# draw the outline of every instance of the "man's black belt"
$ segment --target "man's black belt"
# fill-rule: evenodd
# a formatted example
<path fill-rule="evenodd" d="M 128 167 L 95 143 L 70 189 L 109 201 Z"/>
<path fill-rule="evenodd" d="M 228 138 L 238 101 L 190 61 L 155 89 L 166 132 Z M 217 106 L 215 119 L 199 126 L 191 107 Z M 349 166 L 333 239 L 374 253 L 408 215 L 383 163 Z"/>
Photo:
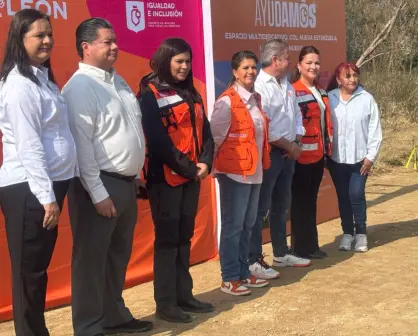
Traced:
<path fill-rule="evenodd" d="M 113 172 L 109 172 L 101 170 L 100 169 L 100 173 L 107 176 L 122 180 L 128 182 L 132 182 L 136 177 L 136 175 L 132 176 L 121 175 L 121 174 Z"/>

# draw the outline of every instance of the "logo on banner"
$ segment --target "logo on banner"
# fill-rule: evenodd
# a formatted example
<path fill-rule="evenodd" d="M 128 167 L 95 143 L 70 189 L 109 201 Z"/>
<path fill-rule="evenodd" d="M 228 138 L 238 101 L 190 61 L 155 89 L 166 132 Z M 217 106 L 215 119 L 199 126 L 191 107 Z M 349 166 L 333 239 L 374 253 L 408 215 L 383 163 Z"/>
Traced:
<path fill-rule="evenodd" d="M 295 1 L 269 0 L 256 0 L 255 21 L 255 26 L 267 27 L 268 26 L 272 27 L 291 28 L 316 28 L 317 22 L 317 6 L 316 1 L 308 5 L 307 0 L 302 0 L 299 2 Z"/>
<path fill-rule="evenodd" d="M 137 32 L 141 31 L 145 29 L 145 19 L 144 6 L 144 2 L 140 1 L 126 1 L 126 16 L 127 28 L 132 31 Z"/>

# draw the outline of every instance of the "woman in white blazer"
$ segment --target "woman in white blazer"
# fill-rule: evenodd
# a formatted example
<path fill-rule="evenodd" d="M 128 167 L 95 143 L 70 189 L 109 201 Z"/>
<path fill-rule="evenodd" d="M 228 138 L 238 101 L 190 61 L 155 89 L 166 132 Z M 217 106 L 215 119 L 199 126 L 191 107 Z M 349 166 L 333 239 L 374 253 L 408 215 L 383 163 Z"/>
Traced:
<path fill-rule="evenodd" d="M 366 230 L 366 222 L 367 218 L 366 209 L 365 187 L 368 175 L 378 155 L 382 140 L 382 132 L 378 107 L 372 95 L 359 85 L 360 69 L 353 63 L 344 62 L 338 66 L 328 88 L 328 93 L 334 131 L 334 139 L 331 158 L 327 164 L 336 189 L 343 232 L 343 236 L 338 250 L 347 251 L 352 250 L 353 243 L 355 252 L 364 252 L 368 250 Z"/>

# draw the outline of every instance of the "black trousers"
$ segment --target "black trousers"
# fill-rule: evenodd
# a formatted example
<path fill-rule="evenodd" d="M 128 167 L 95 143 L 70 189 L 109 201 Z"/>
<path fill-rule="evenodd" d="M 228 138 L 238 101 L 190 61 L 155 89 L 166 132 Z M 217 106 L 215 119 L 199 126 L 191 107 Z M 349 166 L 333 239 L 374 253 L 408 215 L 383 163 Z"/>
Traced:
<path fill-rule="evenodd" d="M 31 191 L 27 182 L 0 188 L 0 203 L 5 219 L 6 233 L 12 269 L 12 289 L 15 332 L 16 336 L 45 336 L 50 335 L 46 327 L 44 315 L 47 284 L 47 269 L 50 263 L 57 237 L 58 226 L 51 230 L 43 229 L 43 223 L 45 212 L 43 207 Z M 56 200 L 61 210 L 69 185 L 69 180 L 53 183 Z"/>
<path fill-rule="evenodd" d="M 117 216 L 113 218 L 107 218 L 98 214 L 87 191 L 83 187 L 79 178 L 75 178 L 68 191 L 68 203 L 73 240 L 72 261 L 72 314 L 74 336 L 93 336 L 103 332 L 103 328 L 116 326 L 130 321 L 133 317 L 130 311 L 126 306 L 122 295 L 128 263 L 130 259 L 137 216 L 137 203 L 135 193 L 135 183 L 102 174 L 100 177 L 116 209 Z"/>
<path fill-rule="evenodd" d="M 317 224 L 316 220 L 317 214 L 317 198 L 324 171 L 324 158 L 319 161 L 311 164 L 301 164 L 296 162 L 292 185 L 292 194 L 290 218 L 291 219 L 292 243 L 292 249 L 295 254 L 302 256 L 306 256 L 318 250 L 319 250 Z"/>
<path fill-rule="evenodd" d="M 172 187 L 165 183 L 153 184 L 149 183 L 147 187 L 155 229 L 154 254 L 154 297 L 158 308 L 177 304 L 192 298 L 193 281 L 189 271 L 190 263 L 190 256 L 191 238 L 193 237 L 200 189 L 200 182 L 194 181 L 190 181 L 177 187 Z"/>

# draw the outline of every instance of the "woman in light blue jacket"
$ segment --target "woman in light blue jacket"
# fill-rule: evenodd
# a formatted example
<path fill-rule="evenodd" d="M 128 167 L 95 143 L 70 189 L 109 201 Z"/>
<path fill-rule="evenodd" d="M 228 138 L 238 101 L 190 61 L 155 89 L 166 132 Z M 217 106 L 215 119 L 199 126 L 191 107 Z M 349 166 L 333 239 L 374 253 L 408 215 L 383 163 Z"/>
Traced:
<path fill-rule="evenodd" d="M 343 236 L 339 246 L 339 250 L 346 251 L 352 250 L 353 243 L 355 252 L 364 252 L 368 250 L 366 230 L 366 222 L 367 218 L 366 211 L 365 184 L 370 170 L 377 157 L 382 141 L 382 132 L 378 107 L 372 95 L 362 88 L 359 84 L 360 69 L 353 63 L 341 63 L 337 68 L 328 88 L 328 93 L 334 131 L 334 137 L 331 160 L 327 164 L 336 189 L 343 232 Z"/>

